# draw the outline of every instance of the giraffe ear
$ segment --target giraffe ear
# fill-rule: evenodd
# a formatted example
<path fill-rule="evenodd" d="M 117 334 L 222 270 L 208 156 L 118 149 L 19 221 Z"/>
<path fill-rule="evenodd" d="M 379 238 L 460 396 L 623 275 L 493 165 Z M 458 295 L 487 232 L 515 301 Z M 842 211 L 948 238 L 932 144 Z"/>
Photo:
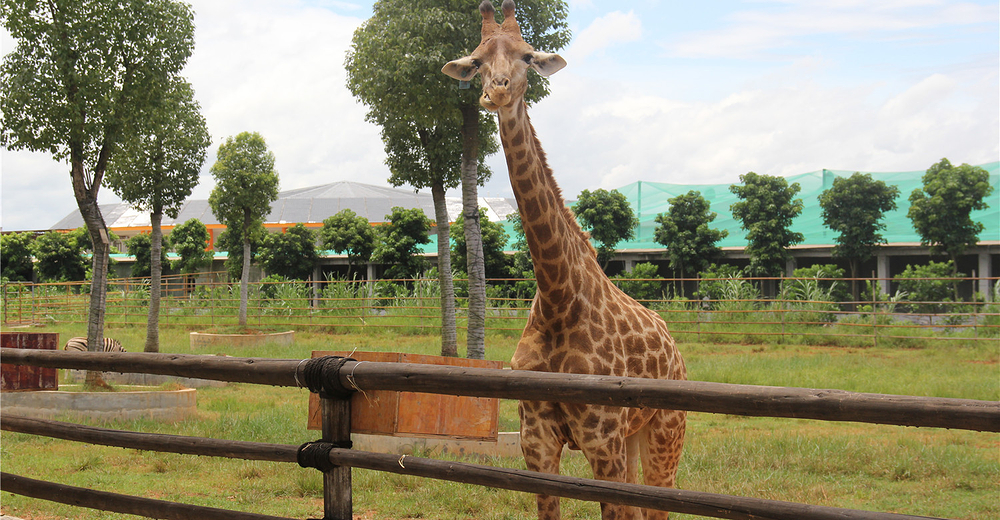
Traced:
<path fill-rule="evenodd" d="M 557 54 L 540 52 L 534 52 L 532 58 L 531 67 L 537 71 L 541 76 L 548 76 L 564 68 L 567 64 L 563 58 Z"/>
<path fill-rule="evenodd" d="M 448 62 L 442 69 L 443 73 L 455 79 L 462 81 L 469 81 L 477 74 L 479 69 L 472 56 L 467 56 L 462 58 Z"/>

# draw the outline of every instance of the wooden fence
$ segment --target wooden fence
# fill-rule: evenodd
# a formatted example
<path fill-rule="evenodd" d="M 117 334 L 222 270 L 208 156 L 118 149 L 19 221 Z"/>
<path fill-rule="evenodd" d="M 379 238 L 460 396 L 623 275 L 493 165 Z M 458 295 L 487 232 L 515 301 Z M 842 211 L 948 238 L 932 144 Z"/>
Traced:
<path fill-rule="evenodd" d="M 88 443 L 176 453 L 297 463 L 324 471 L 324 520 L 352 519 L 351 468 L 355 467 L 563 497 L 622 504 L 719 518 L 830 519 L 898 519 L 915 517 L 585 479 L 465 463 L 366 452 L 350 449 L 350 394 L 357 390 L 399 390 L 481 397 L 557 401 L 618 406 L 639 406 L 752 416 L 788 417 L 1000 432 L 1000 402 L 858 393 L 841 391 L 513 371 L 394 363 L 371 363 L 335 358 L 285 360 L 168 354 L 72 352 L 0 349 L 3 363 L 44 367 L 160 374 L 287 387 L 304 387 L 320 394 L 324 430 L 320 441 L 293 446 L 119 431 L 51 421 L 4 416 L 2 429 Z M 3 474 L 0 486 L 6 491 L 49 500 L 106 510 L 169 519 L 208 518 L 262 519 L 275 517 L 227 511 L 107 493 L 43 482 L 15 475 Z"/>

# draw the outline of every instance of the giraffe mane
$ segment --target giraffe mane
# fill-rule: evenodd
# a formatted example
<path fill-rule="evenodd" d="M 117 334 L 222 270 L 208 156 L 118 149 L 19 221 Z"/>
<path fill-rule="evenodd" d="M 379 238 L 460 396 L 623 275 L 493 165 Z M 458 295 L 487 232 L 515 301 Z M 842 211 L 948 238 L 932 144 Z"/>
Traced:
<path fill-rule="evenodd" d="M 570 228 L 581 240 L 596 259 L 597 252 L 590 240 L 590 233 L 584 231 L 577 220 L 573 211 L 565 202 L 561 187 L 557 183 L 553 172 L 547 161 L 547 155 L 543 148 L 533 125 L 530 121 L 530 116 L 525 109 L 524 116 L 528 121 L 528 126 L 533 146 L 537 153 L 539 164 L 548 184 L 553 187 L 553 192 L 557 199 L 564 217 L 569 224 Z"/>

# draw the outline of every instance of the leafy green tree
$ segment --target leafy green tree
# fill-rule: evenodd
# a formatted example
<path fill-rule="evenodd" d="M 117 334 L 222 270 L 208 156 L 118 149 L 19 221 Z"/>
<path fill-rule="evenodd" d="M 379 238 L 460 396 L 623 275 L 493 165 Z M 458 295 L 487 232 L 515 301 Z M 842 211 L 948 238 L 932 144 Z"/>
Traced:
<path fill-rule="evenodd" d="M 82 226 L 67 233 L 69 239 L 79 248 L 80 252 L 85 258 L 94 254 L 94 247 L 88 230 L 86 226 Z M 82 279 L 89 280 L 93 280 L 92 263 L 85 261 L 85 274 Z M 117 243 L 120 239 L 113 231 L 109 230 L 107 233 L 109 245 Z M 113 245 L 109 247 L 109 254 L 116 254 L 121 252 Z M 116 262 L 113 258 L 109 258 L 109 266 L 114 266 Z"/>
<path fill-rule="evenodd" d="M 887 226 L 881 221 L 885 212 L 893 210 L 897 207 L 895 200 L 899 194 L 898 188 L 872 179 L 871 175 L 857 172 L 850 177 L 836 177 L 831 187 L 820 194 L 819 199 L 823 221 L 826 226 L 837 233 L 833 256 L 848 259 L 850 267 L 852 281 L 851 286 L 854 300 L 858 302 L 860 295 L 857 280 L 861 263 L 874 256 L 878 247 L 886 241 L 879 232 Z"/>
<path fill-rule="evenodd" d="M 377 243 L 377 232 L 366 218 L 359 216 L 350 209 L 345 209 L 323 221 L 323 226 L 320 231 L 320 240 L 323 248 L 347 255 L 349 264 L 348 279 L 350 279 L 350 268 L 366 263 L 370 260 Z"/>
<path fill-rule="evenodd" d="M 34 236 L 30 233 L 24 232 L 0 235 L 0 277 L 12 281 L 31 281 L 33 272 L 32 245 Z"/>
<path fill-rule="evenodd" d="M 745 251 L 750 257 L 749 276 L 770 277 L 777 277 L 781 275 L 788 257 L 787 248 L 804 240 L 803 234 L 789 230 L 793 219 L 801 213 L 803 208 L 803 200 L 794 198 L 801 188 L 798 183 L 789 184 L 784 178 L 749 172 L 739 177 L 743 185 L 731 185 L 729 190 L 741 200 L 732 204 L 730 209 L 745 231 L 748 244 Z M 773 289 L 773 284 L 766 284 Z"/>
<path fill-rule="evenodd" d="M 242 243 L 242 265 L 240 281 L 240 296 L 239 325 L 246 328 L 249 276 L 251 257 L 251 240 L 253 233 L 261 231 L 263 221 L 269 213 L 271 203 L 277 199 L 279 186 L 278 174 L 274 170 L 275 157 L 267 148 L 264 138 L 256 132 L 243 132 L 234 137 L 230 137 L 219 147 L 216 163 L 210 168 L 217 184 L 210 194 L 209 203 L 216 218 L 225 225 L 232 241 L 238 237 Z"/>
<path fill-rule="evenodd" d="M 379 263 L 392 265 L 386 272 L 389 278 L 404 279 L 414 278 L 426 270 L 426 260 L 419 253 L 419 245 L 430 243 L 429 234 L 431 222 L 419 208 L 409 209 L 393 206 L 391 214 L 386 215 L 387 224 L 380 226 L 381 240 L 373 254 L 373 260 Z"/>
<path fill-rule="evenodd" d="M 624 292 L 648 308 L 652 300 L 663 299 L 665 295 L 662 282 L 663 278 L 658 273 L 657 265 L 647 262 L 645 263 L 637 263 L 630 271 L 611 277 L 615 284 Z"/>
<path fill-rule="evenodd" d="M 468 54 L 471 34 L 477 34 L 481 26 L 481 16 L 472 4 L 445 0 L 378 0 L 373 7 L 373 16 L 355 32 L 346 64 L 349 89 L 369 107 L 368 120 L 381 126 L 393 182 L 431 188 L 435 200 L 439 250 L 439 271 L 443 295 L 451 295 L 448 256 L 449 229 L 444 223 L 444 190 L 457 185 L 460 177 L 463 193 L 465 235 L 469 252 L 467 270 L 470 280 L 468 355 L 477 359 L 485 356 L 485 271 L 478 217 L 478 186 L 491 174 L 483 159 L 497 150 L 495 119 L 484 113 L 478 104 L 479 88 L 458 89 L 454 81 L 439 72 L 448 57 Z M 522 0 L 523 12 L 519 20 L 525 40 L 541 48 L 556 50 L 570 42 L 565 20 L 567 9 L 562 0 Z M 445 297 L 443 301 L 442 317 L 449 314 L 443 332 L 443 352 L 452 355 L 450 323 L 454 321 L 453 301 Z M 536 77 L 525 98 L 534 101 L 547 95 L 547 80 Z"/>
<path fill-rule="evenodd" d="M 17 43 L 13 51 L 5 56 L 0 73 L 0 108 L 4 121 L 0 134 L 0 144 L 12 150 L 23 149 L 52 153 L 56 159 L 69 162 L 74 196 L 93 243 L 91 292 L 87 330 L 88 344 L 93 351 L 102 345 L 110 244 L 105 223 L 98 205 L 98 194 L 108 165 L 129 124 L 147 117 L 160 100 L 168 82 L 182 70 L 192 52 L 194 35 L 193 13 L 189 5 L 179 1 L 165 0 L 122 2 L 113 0 L 28 2 L 5 0 L 2 4 L 2 23 Z M 87 386 L 102 384 L 98 372 L 88 372 Z"/>
<path fill-rule="evenodd" d="M 486 274 L 487 278 L 502 278 L 507 276 L 508 272 L 507 256 L 505 252 L 508 236 L 501 223 L 491 221 L 487 218 L 485 209 L 480 208 L 479 213 L 481 224 Z M 456 271 L 460 271 L 462 266 L 466 265 L 467 248 L 462 225 L 463 216 L 459 216 L 452 231 L 452 259 Z"/>
<path fill-rule="evenodd" d="M 692 190 L 685 194 L 668 199 L 670 206 L 668 212 L 657 215 L 654 221 L 659 225 L 654 232 L 654 240 L 666 247 L 671 267 L 684 278 L 705 269 L 714 261 L 722 256 L 722 250 L 716 244 L 728 235 L 728 231 L 710 228 L 709 225 L 716 217 L 718 213 L 710 211 L 710 203 L 697 191 Z"/>
<path fill-rule="evenodd" d="M 146 117 L 132 123 L 107 172 L 107 183 L 127 203 L 150 214 L 151 232 L 148 238 L 151 262 L 147 274 L 151 279 L 146 338 L 144 352 L 159 352 L 159 322 L 162 266 L 165 260 L 161 223 L 164 214 L 175 219 L 181 207 L 199 181 L 199 173 L 211 141 L 205 121 L 188 82 L 180 78 L 173 78 L 161 102 L 152 109 Z"/>
<path fill-rule="evenodd" d="M 244 240 L 239 231 L 231 232 L 228 228 L 219 234 L 215 241 L 215 250 L 226 251 L 227 255 L 224 265 L 229 280 L 241 279 L 243 273 L 244 257 Z M 267 233 L 262 224 L 258 224 L 250 230 L 250 261 L 252 262 L 256 259 Z"/>
<path fill-rule="evenodd" d="M 319 261 L 319 256 L 316 249 L 316 237 L 314 232 L 300 223 L 289 228 L 283 233 L 268 233 L 261 246 L 258 257 L 264 270 L 270 275 L 276 275 L 295 280 L 307 280 L 312 274 Z"/>
<path fill-rule="evenodd" d="M 572 207 L 582 228 L 590 233 L 591 237 L 598 242 L 598 259 L 605 269 L 614 255 L 618 242 L 630 240 L 635 237 L 635 229 L 639 226 L 639 221 L 625 196 L 616 190 L 607 191 L 601 188 L 592 192 L 586 189 L 579 195 L 577 203 Z"/>
<path fill-rule="evenodd" d="M 906 300 L 912 302 L 911 307 L 919 312 L 934 313 L 944 312 L 947 308 L 944 302 L 951 301 L 952 284 L 948 277 L 964 277 L 964 273 L 958 273 L 953 263 L 950 259 L 946 262 L 937 262 L 931 261 L 925 265 L 908 265 L 904 271 L 893 278 L 898 284 L 898 290 L 906 295 Z"/>
<path fill-rule="evenodd" d="M 210 265 L 213 257 L 212 251 L 208 247 L 211 238 L 206 226 L 199 219 L 193 218 L 175 226 L 167 238 L 169 245 L 179 257 L 172 265 L 173 269 L 187 274 L 196 272 Z"/>
<path fill-rule="evenodd" d="M 86 273 L 86 263 L 82 253 L 83 248 L 71 234 L 54 231 L 50 231 L 35 239 L 33 246 L 33 251 L 37 262 L 35 267 L 40 279 L 47 282 L 70 281 L 80 281 L 85 279 Z"/>
<path fill-rule="evenodd" d="M 978 243 L 978 236 L 984 229 L 984 224 L 972 220 L 971 211 L 989 208 L 985 198 L 992 193 L 993 189 L 989 182 L 989 175 L 986 170 L 966 164 L 955 167 L 946 158 L 930 167 L 922 178 L 924 188 L 914 190 L 909 197 L 910 207 L 908 213 L 914 228 L 921 237 L 921 245 L 930 246 L 932 254 L 945 254 L 951 259 L 952 275 L 957 276 L 957 258 L 968 248 Z M 958 300 L 958 287 L 954 283 L 954 298 Z"/>
<path fill-rule="evenodd" d="M 129 254 L 135 258 L 130 271 L 131 277 L 150 277 L 152 270 L 152 259 L 153 251 L 151 234 L 145 233 L 141 233 L 130 238 L 126 242 L 126 247 Z M 161 248 L 159 252 L 160 256 L 159 262 L 161 265 L 167 261 L 166 252 Z"/>
<path fill-rule="evenodd" d="M 535 273 L 520 215 L 517 211 L 507 216 L 507 221 L 513 224 L 514 238 L 513 247 L 515 251 L 510 261 L 509 268 L 509 275 L 513 278 L 522 278 L 527 280 L 514 282 L 513 297 L 519 298 L 532 299 L 537 291 L 537 284 L 534 279 Z"/>

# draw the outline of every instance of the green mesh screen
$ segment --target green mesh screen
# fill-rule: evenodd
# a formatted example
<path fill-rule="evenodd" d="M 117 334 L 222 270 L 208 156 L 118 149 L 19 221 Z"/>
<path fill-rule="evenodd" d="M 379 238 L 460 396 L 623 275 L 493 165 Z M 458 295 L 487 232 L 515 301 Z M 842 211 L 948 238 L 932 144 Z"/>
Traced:
<path fill-rule="evenodd" d="M 662 245 L 654 242 L 655 217 L 669 209 L 668 199 L 694 190 L 699 191 L 711 204 L 711 209 L 718 214 L 711 227 L 729 231 L 729 236 L 719 243 L 721 247 L 742 247 L 746 246 L 745 233 L 733 218 L 729 208 L 738 199 L 729 189 L 730 184 L 686 185 L 639 181 L 617 189 L 627 197 L 640 220 L 640 228 L 636 239 L 618 247 L 625 249 L 663 249 Z M 822 170 L 788 177 L 789 184 L 798 182 L 802 189 L 798 194 L 805 206 L 802 213 L 793 221 L 792 230 L 804 234 L 802 245 L 833 245 L 836 234 L 823 225 L 818 198 L 823 191 L 831 187 L 835 177 L 852 175 L 855 171 Z M 886 228 L 882 233 L 888 243 L 919 243 L 920 239 L 907 216 L 909 205 L 908 199 L 911 192 L 922 187 L 922 177 L 926 171 L 886 173 L 871 172 L 872 178 L 899 187 L 898 209 L 883 216 Z M 988 171 L 994 191 L 989 197 L 989 209 L 972 213 L 972 218 L 984 224 L 985 230 L 980 236 L 981 241 L 1000 241 L 1000 162 L 978 165 Z"/>
<path fill-rule="evenodd" d="M 655 217 L 669 210 L 669 199 L 692 190 L 699 191 L 711 204 L 711 209 L 718 214 L 711 227 L 729 231 L 728 237 L 720 242 L 720 247 L 746 247 L 745 233 L 733 218 L 729 208 L 738 199 L 728 188 L 733 183 L 696 185 L 692 184 L 674 184 L 640 181 L 616 189 L 627 197 L 640 221 L 637 239 L 617 245 L 619 249 L 630 250 L 664 249 L 654 241 Z M 789 184 L 798 182 L 801 188 L 797 197 L 802 199 L 805 206 L 802 213 L 793 222 L 792 229 L 805 235 L 801 245 L 834 245 L 835 234 L 823 225 L 818 200 L 819 194 L 832 186 L 835 177 L 853 175 L 855 171 L 822 170 L 788 177 Z M 882 234 L 890 244 L 919 243 L 920 239 L 907 216 L 909 205 L 908 199 L 911 192 L 922 187 L 922 177 L 926 171 L 916 171 L 887 173 L 869 172 L 873 178 L 898 187 L 900 194 L 897 200 L 898 209 L 888 213 L 882 218 L 887 227 Z M 980 241 L 1000 241 L 1000 161 L 978 165 L 990 173 L 990 182 L 994 189 L 988 202 L 990 208 L 972 213 L 972 218 L 986 225 L 980 237 Z M 507 222 L 502 222 L 509 237 L 508 249 L 512 249 L 514 238 L 513 226 Z M 436 253 L 436 236 L 432 233 L 432 242 L 421 247 L 425 253 Z"/>

